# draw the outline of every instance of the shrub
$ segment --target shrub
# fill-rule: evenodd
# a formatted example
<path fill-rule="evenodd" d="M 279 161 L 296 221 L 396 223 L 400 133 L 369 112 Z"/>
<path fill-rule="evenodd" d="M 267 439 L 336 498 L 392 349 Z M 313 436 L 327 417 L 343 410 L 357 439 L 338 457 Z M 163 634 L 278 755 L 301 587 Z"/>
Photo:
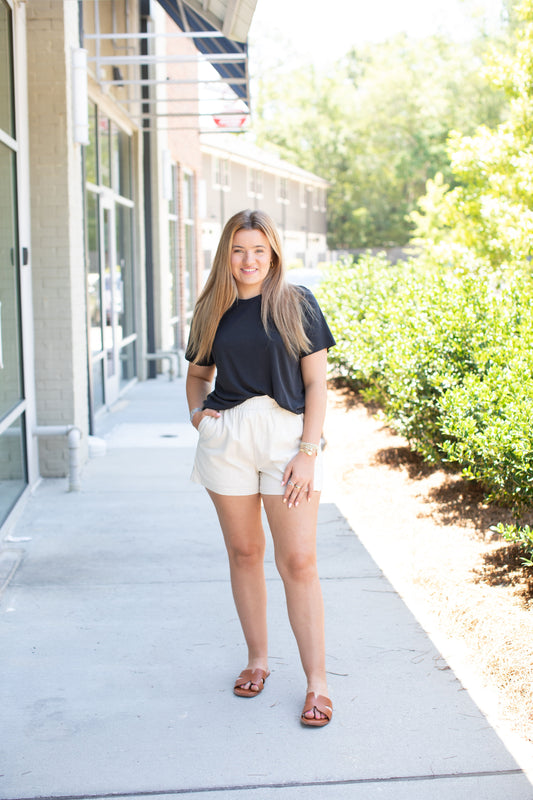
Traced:
<path fill-rule="evenodd" d="M 489 500 L 510 506 L 518 513 L 533 505 L 533 385 L 530 378 L 532 371 L 531 354 L 518 354 L 508 351 L 509 363 L 491 365 L 486 375 L 468 375 L 461 385 L 453 386 L 442 399 L 441 408 L 442 430 L 445 438 L 441 446 L 448 460 L 462 465 L 465 476 L 476 480 L 487 490 Z"/>
<path fill-rule="evenodd" d="M 522 565 L 528 567 L 533 567 L 533 530 L 528 524 L 522 527 L 515 525 L 506 525 L 500 523 L 491 529 L 503 536 L 506 540 L 519 545 L 526 552 L 526 556 L 521 558 Z"/>
<path fill-rule="evenodd" d="M 533 282 L 529 270 L 497 272 L 478 259 L 454 266 L 423 261 L 401 262 L 393 266 L 384 259 L 367 256 L 353 264 L 343 263 L 332 268 L 319 291 L 321 303 L 339 345 L 330 352 L 335 371 L 364 392 L 367 399 L 379 400 L 392 426 L 429 460 L 454 462 L 463 468 L 465 476 L 483 484 L 491 499 L 512 507 L 517 513 L 533 504 L 533 335 L 530 331 L 533 301 Z"/>

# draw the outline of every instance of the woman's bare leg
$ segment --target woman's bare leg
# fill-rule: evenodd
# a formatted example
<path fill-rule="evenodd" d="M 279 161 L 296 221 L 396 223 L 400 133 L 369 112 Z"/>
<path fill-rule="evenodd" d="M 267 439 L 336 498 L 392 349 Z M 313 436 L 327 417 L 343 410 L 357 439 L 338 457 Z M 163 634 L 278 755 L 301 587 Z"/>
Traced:
<path fill-rule="evenodd" d="M 284 584 L 290 623 L 296 638 L 304 671 L 307 679 L 307 691 L 327 696 L 328 692 L 325 663 L 325 646 L 323 602 L 316 561 L 316 530 L 320 492 L 313 492 L 311 502 L 306 501 L 289 509 L 280 496 L 264 495 L 263 500 L 274 542 L 276 563 Z M 324 718 L 323 713 L 310 711 L 306 716 Z"/>
<path fill-rule="evenodd" d="M 248 496 L 225 496 L 209 491 L 210 496 L 215 506 L 224 537 L 229 559 L 231 583 L 234 600 L 248 649 L 248 668 L 253 669 L 261 668 L 268 672 L 267 597 L 264 569 L 265 537 L 261 517 L 261 499 L 259 494 Z M 259 690 L 259 686 L 246 684 L 244 688 Z"/>

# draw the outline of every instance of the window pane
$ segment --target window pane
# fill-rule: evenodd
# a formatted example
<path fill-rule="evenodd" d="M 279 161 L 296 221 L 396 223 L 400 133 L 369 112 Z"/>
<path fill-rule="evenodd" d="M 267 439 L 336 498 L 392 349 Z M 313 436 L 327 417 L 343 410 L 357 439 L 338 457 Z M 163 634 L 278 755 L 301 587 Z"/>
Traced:
<path fill-rule="evenodd" d="M 15 138 L 14 121 L 13 71 L 11 25 L 11 14 L 9 8 L 0 0 L 0 127 L 10 135 Z"/>
<path fill-rule="evenodd" d="M 98 224 L 98 196 L 91 192 L 87 192 L 87 260 L 88 264 L 87 285 L 90 332 L 90 353 L 99 353 L 103 348 L 102 315 L 101 284 Z"/>
<path fill-rule="evenodd" d="M 20 416 L 0 437 L 0 524 L 3 522 L 27 484 L 24 432 L 24 415 Z"/>
<path fill-rule="evenodd" d="M 120 365 L 121 363 L 120 378 L 121 386 L 125 385 L 136 376 L 136 362 L 135 358 L 136 348 L 136 342 L 132 342 L 129 344 L 122 348 L 120 352 Z"/>
<path fill-rule="evenodd" d="M 115 351 L 117 331 L 115 311 L 119 303 L 121 292 L 120 284 L 117 286 L 117 274 L 113 268 L 114 250 L 112 239 L 114 232 L 111 219 L 112 215 L 110 208 L 104 208 L 102 216 L 102 230 L 101 234 L 103 247 L 103 254 L 104 262 L 102 266 L 103 294 L 104 347 L 107 358 L 106 377 L 112 377 L 116 374 Z"/>
<path fill-rule="evenodd" d="M 171 168 L 171 197 L 169 201 L 169 214 L 176 215 L 178 214 L 177 203 L 176 191 L 177 181 L 177 165 L 172 163 Z"/>
<path fill-rule="evenodd" d="M 178 316 L 178 303 L 177 290 L 178 282 L 177 277 L 178 273 L 177 228 L 177 222 L 172 219 L 169 222 L 169 306 L 170 318 L 172 319 Z"/>
<path fill-rule="evenodd" d="M 186 173 L 184 174 L 183 193 L 183 216 L 190 219 L 193 217 L 193 182 L 191 174 Z"/>
<path fill-rule="evenodd" d="M 98 126 L 99 134 L 99 148 L 100 158 L 99 162 L 100 172 L 100 183 L 107 187 L 111 187 L 111 166 L 110 143 L 110 120 L 105 116 L 100 114 Z"/>
<path fill-rule="evenodd" d="M 121 196 L 131 199 L 132 195 L 131 164 L 131 137 L 122 131 L 119 131 L 119 182 L 117 190 Z"/>
<path fill-rule="evenodd" d="M 18 274 L 18 245 L 15 222 L 16 216 L 15 193 L 15 154 L 0 142 L 0 185 L 3 189 L 0 193 L 0 419 L 23 398 L 19 295 Z"/>
<path fill-rule="evenodd" d="M 192 225 L 185 225 L 185 257 L 186 261 L 185 266 L 185 299 L 187 312 L 192 313 L 196 296 L 195 276 L 194 265 L 194 231 Z"/>
<path fill-rule="evenodd" d="M 99 359 L 93 362 L 92 373 L 92 382 L 93 404 L 94 410 L 96 411 L 104 405 L 104 392 L 103 369 L 103 361 Z"/>
<path fill-rule="evenodd" d="M 115 276 L 115 312 L 118 325 L 118 342 L 135 332 L 133 282 L 132 216 L 133 210 L 117 203 L 116 208 L 116 258 L 117 262 Z"/>
<path fill-rule="evenodd" d="M 130 143 L 131 137 L 117 127 L 116 123 L 108 122 L 109 128 L 110 179 L 111 183 L 105 183 L 105 185 L 111 185 L 114 191 L 118 194 L 129 199 L 131 198 L 131 150 Z M 102 148 L 104 147 L 103 136 L 102 138 Z"/>
<path fill-rule="evenodd" d="M 119 130 L 115 124 L 111 122 L 110 129 L 110 141 L 111 163 L 111 185 L 115 192 L 120 193 L 120 145 Z"/>
<path fill-rule="evenodd" d="M 93 103 L 89 102 L 89 145 L 85 147 L 85 160 L 86 180 L 94 184 L 97 184 L 97 143 L 96 112 L 96 107 Z"/>

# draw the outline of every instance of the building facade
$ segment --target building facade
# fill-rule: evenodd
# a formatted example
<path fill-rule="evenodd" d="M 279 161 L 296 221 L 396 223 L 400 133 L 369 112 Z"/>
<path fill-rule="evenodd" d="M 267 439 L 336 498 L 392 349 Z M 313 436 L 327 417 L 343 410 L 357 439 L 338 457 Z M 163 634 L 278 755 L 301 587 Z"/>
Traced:
<path fill-rule="evenodd" d="M 326 207 L 328 182 L 318 176 L 297 167 L 237 136 L 216 136 L 207 134 L 202 136 L 202 184 L 204 200 L 202 209 L 203 225 L 203 251 L 204 269 L 209 271 L 223 225 L 232 215 L 244 208 L 261 209 L 270 214 L 280 231 L 286 259 L 290 266 L 316 267 L 318 263 L 326 260 L 327 246 L 326 238 L 327 232 Z"/>
<path fill-rule="evenodd" d="M 76 450 L 76 462 L 84 463 L 97 420 L 135 381 L 151 376 L 165 363 L 176 369 L 176 352 L 184 346 L 187 322 L 201 279 L 201 246 L 199 202 L 202 161 L 199 138 L 203 122 L 199 108 L 200 72 L 207 61 L 211 71 L 209 82 L 247 103 L 246 36 L 255 6 L 254 0 L 187 0 L 0 0 L 0 461 L 0 527 L 7 530 L 21 502 L 42 476 L 65 477 L 72 468 L 68 446 Z"/>

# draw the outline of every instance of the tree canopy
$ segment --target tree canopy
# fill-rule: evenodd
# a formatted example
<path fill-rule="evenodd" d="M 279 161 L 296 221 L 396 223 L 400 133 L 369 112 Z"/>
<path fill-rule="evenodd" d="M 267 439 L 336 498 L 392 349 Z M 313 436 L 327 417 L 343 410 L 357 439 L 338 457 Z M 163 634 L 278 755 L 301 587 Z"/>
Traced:
<path fill-rule="evenodd" d="M 457 179 L 451 168 L 447 142 L 451 130 L 472 136 L 480 123 L 492 128 L 501 122 L 507 109 L 503 86 L 495 87 L 480 69 L 488 42 L 482 37 L 474 43 L 460 44 L 438 36 L 416 41 L 402 35 L 384 43 L 354 49 L 336 63 L 335 68 L 324 74 L 311 65 L 286 72 L 271 70 L 259 80 L 255 130 L 259 145 L 275 147 L 282 157 L 329 180 L 328 211 L 329 246 L 337 250 L 405 245 L 415 229 L 410 214 L 425 191 L 427 181 L 440 174 L 445 185 L 455 186 Z"/>
<path fill-rule="evenodd" d="M 524 0 L 516 6 L 511 48 L 493 50 L 485 72 L 498 89 L 506 93 L 509 101 L 509 112 L 506 120 L 493 128 L 487 125 L 480 126 L 473 135 L 466 136 L 456 132 L 451 134 L 448 146 L 451 169 L 451 178 L 440 175 L 428 183 L 427 194 L 419 201 L 419 211 L 411 216 L 417 227 L 417 233 L 437 258 L 451 259 L 455 250 L 458 256 L 467 252 L 490 263 L 494 267 L 516 264 L 533 256 L 533 0 Z"/>

